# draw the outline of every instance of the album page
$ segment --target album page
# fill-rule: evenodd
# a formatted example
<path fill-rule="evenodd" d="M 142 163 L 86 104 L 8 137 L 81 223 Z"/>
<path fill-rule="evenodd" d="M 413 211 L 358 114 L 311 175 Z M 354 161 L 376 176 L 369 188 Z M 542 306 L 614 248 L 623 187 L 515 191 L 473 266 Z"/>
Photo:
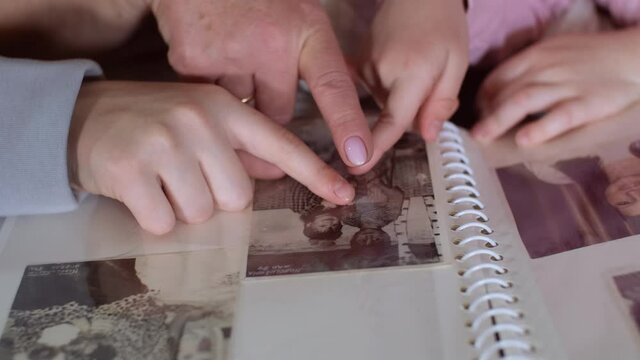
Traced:
<path fill-rule="evenodd" d="M 136 358 L 133 353 L 146 354 L 148 358 L 166 359 L 194 358 L 198 355 L 204 358 L 227 359 L 232 358 L 239 288 L 244 274 L 248 234 L 246 225 L 250 220 L 250 212 L 232 213 L 217 212 L 208 223 L 189 226 L 179 224 L 173 232 L 161 237 L 150 235 L 140 228 L 128 210 L 117 202 L 99 197 L 89 197 L 81 203 L 79 211 L 65 214 L 7 218 L 0 233 L 0 240 L 7 241 L 0 255 L 0 326 L 3 330 L 0 339 L 0 358 L 34 358 L 43 359 L 74 358 L 106 358 L 121 359 Z M 149 321 L 135 322 L 136 318 L 143 317 Z"/>
<path fill-rule="evenodd" d="M 640 249 L 640 138 L 637 125 L 640 109 L 636 108 L 615 118 L 578 130 L 542 146 L 524 151 L 508 139 L 484 150 L 492 171 L 497 207 L 503 209 L 503 231 L 506 237 L 514 239 L 513 246 L 521 252 L 534 273 L 535 283 L 551 316 L 552 322 L 569 357 L 579 359 L 601 359 L 611 357 L 622 359 L 637 359 L 640 352 Z"/>
<path fill-rule="evenodd" d="M 240 280 L 239 258 L 244 252 L 227 248 L 195 252 L 148 255 L 131 258 L 32 265 L 26 267 L 0 340 L 0 359 L 130 359 L 135 358 L 158 359 L 231 359 L 231 340 L 236 296 Z"/>
<path fill-rule="evenodd" d="M 256 180 L 253 206 L 251 239 L 249 247 L 247 278 L 309 274 L 322 274 L 328 272 L 387 268 L 441 264 L 444 260 L 440 250 L 442 246 L 438 242 L 438 229 L 432 182 L 424 142 L 417 134 L 407 134 L 366 174 L 355 176 L 348 173 L 322 123 L 316 118 L 307 120 L 297 119 L 296 131 L 326 162 L 352 183 L 356 191 L 355 202 L 347 206 L 337 206 L 327 202 L 293 179 L 287 176 L 278 180 Z"/>
<path fill-rule="evenodd" d="M 358 176 L 350 175 L 337 155 L 330 136 L 320 117 L 311 117 L 291 123 L 291 130 L 298 135 L 327 162 L 353 184 L 356 190 L 356 200 L 349 206 L 337 206 L 325 202 L 291 178 L 256 182 L 245 280 L 241 291 L 238 318 L 237 354 L 239 359 L 323 359 L 332 358 L 365 359 L 422 359 L 427 358 L 450 359 L 473 358 L 473 348 L 469 345 L 462 315 L 459 287 L 448 244 L 442 244 L 438 205 L 444 196 L 439 180 L 432 177 L 432 168 L 424 141 L 416 134 L 406 134 L 369 173 Z"/>
<path fill-rule="evenodd" d="M 450 135 L 440 138 L 438 145 L 429 147 L 430 160 L 444 165 L 434 167 L 433 178 L 450 180 L 434 184 L 443 195 L 437 205 L 440 216 L 440 226 L 449 239 L 443 242 L 449 243 L 457 274 L 456 281 L 463 303 L 460 309 L 465 325 L 465 335 L 467 342 L 480 349 L 481 359 L 508 356 L 541 359 L 563 359 L 564 355 L 537 284 L 524 247 L 512 231 L 512 220 L 505 216 L 506 209 L 499 196 L 501 190 L 495 178 L 495 171 L 490 167 L 482 147 L 462 128 L 455 131 L 458 136 Z M 463 147 L 457 146 L 458 141 Z"/>

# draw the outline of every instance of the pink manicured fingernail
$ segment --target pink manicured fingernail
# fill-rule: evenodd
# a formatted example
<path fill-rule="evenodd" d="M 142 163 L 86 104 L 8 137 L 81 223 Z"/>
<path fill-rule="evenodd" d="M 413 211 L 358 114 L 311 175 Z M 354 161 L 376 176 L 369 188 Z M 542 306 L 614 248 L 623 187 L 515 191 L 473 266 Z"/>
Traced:
<path fill-rule="evenodd" d="M 344 144 L 344 149 L 348 159 L 352 164 L 356 166 L 360 166 L 366 163 L 367 159 L 367 151 L 365 145 L 363 141 L 360 137 L 356 136 L 352 136 L 347 139 Z"/>
<path fill-rule="evenodd" d="M 335 195 L 346 203 L 350 203 L 353 199 L 355 195 L 355 191 L 353 187 L 348 183 L 343 180 L 339 180 L 335 185 L 334 190 Z"/>

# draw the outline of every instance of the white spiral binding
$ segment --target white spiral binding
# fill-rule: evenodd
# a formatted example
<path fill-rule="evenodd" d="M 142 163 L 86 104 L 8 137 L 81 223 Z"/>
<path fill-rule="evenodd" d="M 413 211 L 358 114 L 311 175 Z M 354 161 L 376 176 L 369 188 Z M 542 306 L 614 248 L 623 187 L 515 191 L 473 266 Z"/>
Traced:
<path fill-rule="evenodd" d="M 509 359 L 531 359 L 535 351 L 529 337 L 529 331 L 523 324 L 524 313 L 516 307 L 519 298 L 513 293 L 514 284 L 508 279 L 508 269 L 502 265 L 504 257 L 499 250 L 499 243 L 490 237 L 493 231 L 490 225 L 490 219 L 484 211 L 485 205 L 480 199 L 480 195 L 464 145 L 464 141 L 457 128 L 446 122 L 439 136 L 439 143 L 447 195 L 450 208 L 449 215 L 453 223 L 451 230 L 454 237 L 452 242 L 457 252 L 455 258 L 459 268 L 458 274 L 462 283 L 460 291 L 465 299 L 463 309 L 469 316 L 468 326 L 472 338 L 470 342 L 478 356 L 477 360 L 487 360 L 496 358 Z"/>

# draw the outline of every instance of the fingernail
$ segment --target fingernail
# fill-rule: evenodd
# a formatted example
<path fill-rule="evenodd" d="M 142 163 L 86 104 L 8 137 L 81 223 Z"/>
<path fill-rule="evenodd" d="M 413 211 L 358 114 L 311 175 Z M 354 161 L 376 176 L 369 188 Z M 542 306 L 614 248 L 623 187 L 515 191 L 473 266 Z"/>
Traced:
<path fill-rule="evenodd" d="M 442 127 L 443 122 L 437 121 L 433 121 L 428 125 L 427 130 L 427 138 L 426 140 L 432 141 L 436 140 L 440 131 Z"/>
<path fill-rule="evenodd" d="M 356 166 L 360 166 L 366 163 L 367 159 L 367 151 L 365 145 L 363 141 L 360 137 L 356 136 L 352 136 L 347 139 L 344 144 L 344 149 L 348 159 L 352 164 Z"/>
<path fill-rule="evenodd" d="M 353 199 L 355 195 L 355 190 L 350 184 L 343 180 L 339 180 L 334 187 L 334 191 L 335 195 L 346 203 L 350 203 Z"/>

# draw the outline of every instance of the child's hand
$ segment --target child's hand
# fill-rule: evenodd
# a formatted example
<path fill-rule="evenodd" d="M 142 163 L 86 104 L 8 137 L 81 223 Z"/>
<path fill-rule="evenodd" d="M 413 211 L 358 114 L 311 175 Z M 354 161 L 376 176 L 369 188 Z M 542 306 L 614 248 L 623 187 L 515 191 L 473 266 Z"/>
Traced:
<path fill-rule="evenodd" d="M 532 46 L 495 69 L 485 81 L 479 93 L 479 106 L 482 112 L 482 119 L 471 132 L 478 140 L 488 142 L 498 137 L 529 115 L 543 115 L 540 119 L 524 126 L 516 134 L 516 142 L 522 146 L 538 144 L 584 124 L 614 115 L 640 99 L 640 35 L 640 28 L 617 32 L 582 35 L 569 35 L 550 39 Z"/>
<path fill-rule="evenodd" d="M 387 0 L 382 3 L 372 26 L 370 43 L 365 55 L 365 60 L 361 70 L 361 74 L 367 86 L 384 108 L 381 116 L 373 131 L 374 153 L 370 164 L 375 164 L 380 158 L 414 123 L 426 140 L 435 140 L 443 124 L 455 111 L 458 105 L 458 93 L 468 65 L 468 37 L 463 2 L 458 0 Z"/>
<path fill-rule="evenodd" d="M 202 222 L 210 217 L 214 208 L 231 211 L 244 209 L 251 201 L 252 187 L 249 175 L 264 178 L 277 178 L 285 172 L 325 199 L 338 204 L 347 204 L 354 198 L 354 188 L 335 171 L 323 162 L 300 140 L 285 129 L 217 86 L 188 84 L 116 82 L 103 81 L 85 84 L 81 90 L 73 117 L 69 143 L 69 159 L 72 181 L 83 190 L 120 200 L 128 207 L 144 229 L 157 234 L 166 233 L 173 228 L 176 217 L 188 223 Z"/>

